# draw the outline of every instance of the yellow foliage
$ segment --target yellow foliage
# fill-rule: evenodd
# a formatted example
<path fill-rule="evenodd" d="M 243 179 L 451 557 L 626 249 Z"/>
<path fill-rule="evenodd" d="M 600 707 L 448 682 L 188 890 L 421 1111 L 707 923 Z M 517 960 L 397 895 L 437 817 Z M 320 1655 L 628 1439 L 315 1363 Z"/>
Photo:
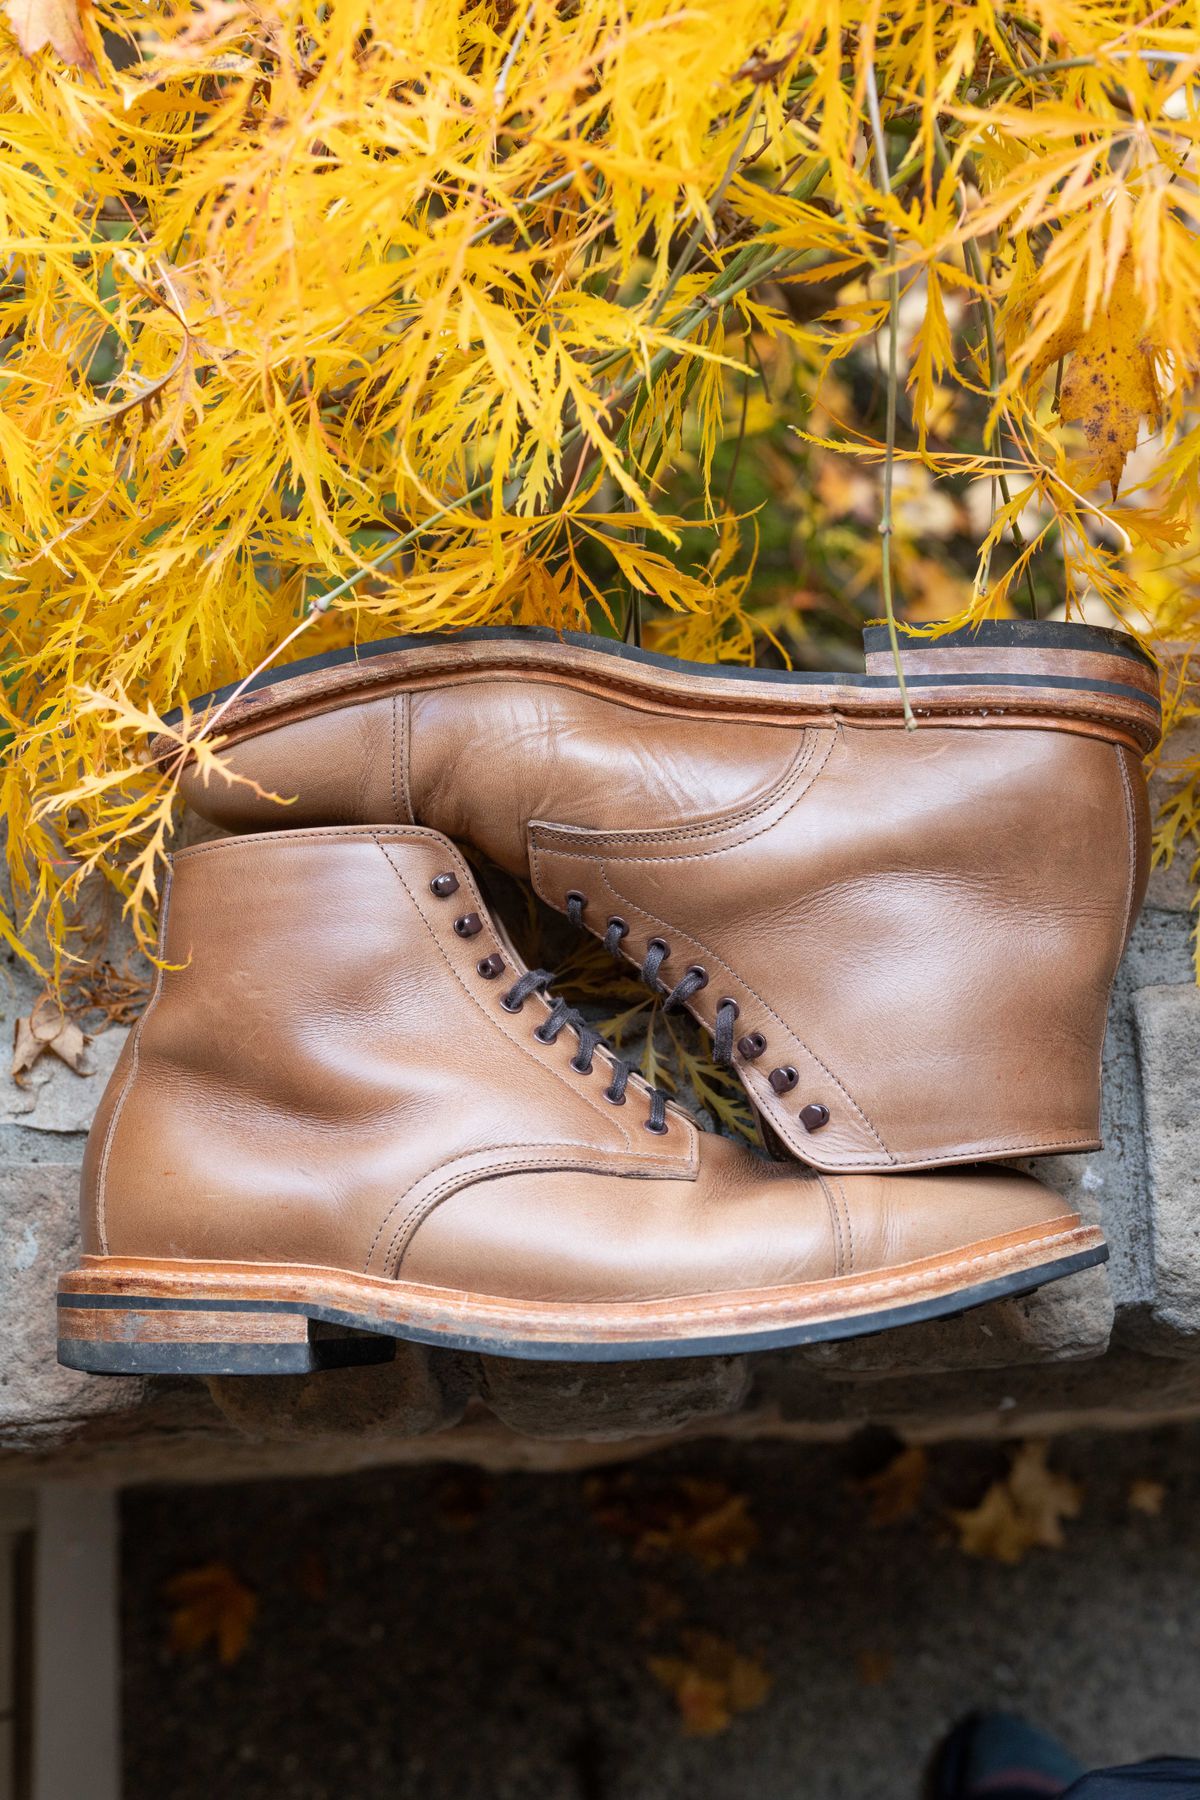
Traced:
<path fill-rule="evenodd" d="M 136 749 L 172 708 L 281 654 L 386 633 L 514 622 L 626 632 L 646 616 L 647 641 L 692 657 L 786 655 L 808 602 L 803 587 L 756 589 L 743 532 L 713 471 L 731 440 L 772 410 L 761 370 L 787 366 L 814 409 L 811 441 L 877 459 L 880 446 L 822 407 L 855 357 L 897 350 L 888 390 L 910 406 L 889 462 L 913 457 L 956 494 L 966 476 L 992 485 L 973 584 L 924 544 L 879 547 L 872 520 L 805 515 L 846 569 L 844 618 L 878 612 L 877 582 L 899 581 L 898 610 L 927 621 L 938 597 L 967 619 L 1023 605 L 1050 551 L 1069 607 L 1096 594 L 1129 617 L 1147 575 L 1169 567 L 1158 613 L 1196 635 L 1195 545 L 1179 550 L 1200 494 L 1200 427 L 1190 410 L 1200 338 L 1200 241 L 1194 183 L 1200 38 L 1183 0 L 1032 0 L 1017 13 L 988 1 L 734 0 L 345 0 L 190 0 L 6 0 L 0 12 L 0 338 L 0 573 L 3 577 L 3 807 L 17 906 L 0 933 L 50 965 L 63 954 L 70 898 L 83 872 L 103 869 L 146 923 L 171 828 L 172 768 L 143 768 Z M 1114 484 L 1142 421 L 1157 416 L 1165 434 L 1158 469 L 1116 509 L 1084 488 L 1092 473 Z M 1081 475 L 1063 426 L 1084 426 L 1095 469 Z M 1103 404 L 1093 376 L 1102 352 L 1120 364 Z M 1172 848 L 1196 829 L 1190 801 L 1172 822 Z M 768 445 L 760 465 L 770 501 L 781 453 Z"/>

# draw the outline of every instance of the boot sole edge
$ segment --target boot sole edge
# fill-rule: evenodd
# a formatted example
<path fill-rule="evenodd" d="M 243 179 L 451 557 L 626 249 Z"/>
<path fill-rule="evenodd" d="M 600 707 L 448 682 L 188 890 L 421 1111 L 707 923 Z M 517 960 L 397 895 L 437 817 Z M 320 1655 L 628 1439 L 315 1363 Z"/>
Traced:
<path fill-rule="evenodd" d="M 538 628 L 480 627 L 449 634 L 423 634 L 376 641 L 351 651 L 331 651 L 265 672 L 235 698 L 237 683 L 197 698 L 189 706 L 193 721 L 220 706 L 222 738 L 229 744 L 320 712 L 410 688 L 505 671 L 562 681 L 687 713 L 795 721 L 847 718 L 858 724 L 893 724 L 904 712 L 894 671 L 790 671 L 690 662 L 605 639 Z M 1048 725 L 1122 739 L 1143 754 L 1154 747 L 1162 731 L 1157 675 L 1139 650 L 1116 648 L 1099 628 L 1073 627 L 1081 636 L 1064 640 L 1031 626 L 1011 645 L 996 645 L 991 669 L 954 667 L 953 655 L 969 646 L 957 633 L 935 641 L 935 668 L 912 667 L 905 677 L 909 698 L 917 715 L 945 724 Z M 177 750 L 173 739 L 158 739 L 150 744 L 151 759 Z M 931 647 L 913 640 L 904 646 L 910 658 Z M 991 647 L 976 635 L 971 641 L 982 652 Z M 168 725 L 182 720 L 179 712 L 167 716 Z"/>
<path fill-rule="evenodd" d="M 581 1304 L 540 1307 L 515 1302 L 487 1303 L 465 1294 L 456 1305 L 449 1290 L 421 1290 L 421 1305 L 397 1282 L 388 1316 L 380 1310 L 378 1290 L 389 1284 L 328 1270 L 338 1287 L 370 1284 L 362 1311 L 315 1292 L 288 1298 L 228 1291 L 246 1280 L 245 1266 L 221 1279 L 221 1265 L 205 1265 L 227 1291 L 196 1293 L 195 1276 L 165 1276 L 124 1262 L 119 1283 L 102 1272 L 114 1259 L 101 1259 L 62 1278 L 58 1361 L 70 1368 L 100 1374 L 293 1374 L 391 1360 L 397 1340 L 458 1352 L 551 1362 L 626 1362 L 748 1353 L 868 1336 L 903 1326 L 953 1317 L 997 1299 L 1013 1298 L 1107 1261 L 1109 1248 L 1098 1230 L 1082 1227 L 1056 1238 L 990 1252 L 972 1245 L 973 1262 L 997 1266 L 981 1279 L 956 1285 L 935 1267 L 909 1281 L 910 1295 L 887 1304 L 845 1304 L 869 1291 L 872 1279 L 851 1277 L 772 1291 L 773 1299 L 708 1296 L 705 1307 L 644 1301 L 620 1308 Z M 896 1284 L 900 1278 L 880 1276 L 873 1285 Z M 253 1285 L 267 1287 L 270 1277 L 258 1276 Z"/>

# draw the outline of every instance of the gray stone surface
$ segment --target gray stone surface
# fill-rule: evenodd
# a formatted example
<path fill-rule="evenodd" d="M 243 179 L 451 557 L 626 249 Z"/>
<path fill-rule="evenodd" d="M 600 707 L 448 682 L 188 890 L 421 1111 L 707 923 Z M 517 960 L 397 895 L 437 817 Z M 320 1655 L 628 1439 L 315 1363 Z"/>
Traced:
<path fill-rule="evenodd" d="M 1180 1353 L 1200 1353 L 1200 988 L 1158 984 L 1141 989 L 1136 997 L 1137 1038 L 1142 1071 L 1151 1271 L 1150 1300 L 1143 1316 L 1154 1332 L 1142 1331 L 1142 1342 Z"/>
<path fill-rule="evenodd" d="M 1200 1429 L 1055 1443 L 1048 1462 L 1080 1486 L 1080 1516 L 1065 1521 L 1061 1549 L 1035 1548 L 1014 1568 L 963 1554 L 949 1513 L 974 1506 L 1008 1461 L 992 1447 L 939 1447 L 909 1518 L 875 1525 L 862 1480 L 888 1456 L 888 1447 L 690 1446 L 601 1478 L 493 1478 L 441 1468 L 375 1473 L 346 1481 L 130 1492 L 122 1498 L 127 1800 L 682 1800 L 918 1800 L 923 1767 L 943 1732 L 972 1707 L 1015 1710 L 1058 1736 L 1088 1767 L 1162 1754 L 1200 1756 L 1200 1533 Z M 688 1632 L 699 1629 L 762 1664 L 770 1690 L 714 1737 L 688 1737 L 649 1660 L 688 1654 Z M 254 1591 L 258 1608 L 242 1657 L 223 1667 L 211 1649 L 172 1655 L 165 1584 L 182 1571 L 217 1563 Z M 708 1508 L 737 1507 L 727 1558 L 710 1567 L 677 1537 L 656 1550 L 638 1531 L 696 1506 L 687 1483 L 704 1483 Z M 1156 1514 L 1130 1505 L 1137 1493 L 1162 1505 Z"/>
<path fill-rule="evenodd" d="M 480 1359 L 482 1374 L 480 1396 L 491 1412 L 514 1431 L 534 1437 L 606 1442 L 671 1433 L 681 1425 L 725 1418 L 735 1414 L 749 1392 L 751 1359 L 743 1357 L 711 1357 L 628 1365 L 551 1365 L 488 1357 Z"/>

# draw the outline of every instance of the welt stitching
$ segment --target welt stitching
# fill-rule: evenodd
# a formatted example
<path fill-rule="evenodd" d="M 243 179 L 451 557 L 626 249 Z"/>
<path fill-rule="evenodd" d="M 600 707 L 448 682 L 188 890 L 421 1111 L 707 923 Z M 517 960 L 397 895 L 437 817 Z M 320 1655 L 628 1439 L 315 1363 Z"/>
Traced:
<path fill-rule="evenodd" d="M 854 1294 L 867 1296 L 923 1289 L 931 1278 L 940 1279 L 965 1271 L 1011 1260 L 1013 1256 L 1031 1250 L 1051 1250 L 1076 1243 L 1081 1234 L 1094 1235 L 1078 1223 L 1064 1229 L 1025 1236 L 1006 1246 L 948 1260 L 935 1260 L 933 1268 L 925 1273 L 888 1277 L 854 1276 Z M 751 1317 L 776 1311 L 780 1303 L 776 1289 L 760 1300 L 677 1302 L 674 1309 L 674 1320 L 696 1316 L 718 1318 L 729 1316 Z M 802 1288 L 827 1287 L 828 1282 L 791 1284 Z M 653 1303 L 630 1303 L 640 1311 Z"/>
<path fill-rule="evenodd" d="M 364 664 L 355 665 L 354 675 L 344 678 L 344 686 L 331 685 L 326 696 L 301 697 L 299 704 L 320 710 L 345 692 L 354 697 L 370 686 L 386 687 L 390 680 L 408 686 L 458 677 L 460 682 L 485 680 L 511 672 L 516 679 L 529 678 L 530 663 L 499 659 L 489 666 L 479 663 L 464 670 L 456 667 L 448 677 L 431 666 L 410 676 L 382 672 L 364 677 Z M 585 688 L 593 684 L 661 704 L 663 693 L 677 699 L 675 690 L 650 677 L 637 681 L 608 670 L 558 672 L 546 685 Z M 1087 709 L 1065 697 L 1053 705 L 1023 702 L 1012 707 L 1010 716 L 1080 719 L 1121 729 L 1129 720 L 1117 707 L 1105 712 Z M 784 697 L 764 694 L 755 696 L 755 711 L 785 717 L 790 713 L 801 712 L 837 717 L 840 709 L 854 707 L 855 699 L 819 700 L 815 695 Z M 984 707 L 1000 719 L 991 700 L 958 705 L 924 697 L 914 712 L 941 717 L 976 717 Z M 856 712 L 864 716 L 902 716 L 900 698 L 867 690 L 857 698 Z M 683 709 L 693 713 L 730 711 L 745 705 L 746 696 L 689 694 Z M 246 723 L 255 725 L 253 736 L 264 727 L 264 714 L 259 712 Z M 926 686 L 919 678 L 908 682 L 910 695 Z M 286 702 L 279 702 L 274 711 L 287 712 Z M 990 683 L 994 690 L 1006 687 L 1002 681 Z M 1123 706 L 1134 709 L 1139 703 L 1127 700 Z M 1154 705 L 1153 696 L 1147 695 L 1147 705 Z"/>
<path fill-rule="evenodd" d="M 107 1175 L 117 1127 L 127 1099 L 132 1090 L 139 1069 L 141 1040 L 143 1029 L 161 994 L 165 973 L 164 963 L 167 913 L 173 875 L 169 868 L 165 880 L 157 947 L 159 960 L 153 992 L 134 1030 L 129 1070 L 109 1122 L 97 1175 L 96 1214 L 97 1237 L 103 1254 L 108 1254 L 107 1225 Z"/>

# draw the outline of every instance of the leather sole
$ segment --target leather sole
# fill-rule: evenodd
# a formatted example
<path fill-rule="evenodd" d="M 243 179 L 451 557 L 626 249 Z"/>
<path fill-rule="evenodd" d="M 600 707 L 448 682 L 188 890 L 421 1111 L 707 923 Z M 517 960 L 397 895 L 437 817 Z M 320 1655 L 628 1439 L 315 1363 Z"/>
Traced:
<path fill-rule="evenodd" d="M 392 1358 L 396 1338 L 452 1350 L 531 1360 L 613 1362 L 748 1352 L 855 1337 L 953 1315 L 995 1299 L 1018 1295 L 1107 1260 L 1108 1248 L 1098 1228 L 1079 1225 L 982 1241 L 955 1252 L 885 1271 L 773 1289 L 647 1302 L 573 1303 L 515 1301 L 299 1265 L 194 1263 L 87 1257 L 60 1281 L 58 1358 L 66 1367 L 106 1374 L 293 1374 Z"/>
<path fill-rule="evenodd" d="M 848 720 L 857 725 L 893 726 L 904 716 L 892 658 L 877 628 L 866 631 L 866 670 L 862 673 L 792 671 L 687 662 L 596 636 L 531 627 L 478 627 L 455 633 L 398 637 L 334 651 L 269 669 L 243 687 L 233 684 L 191 702 L 194 721 L 220 706 L 219 738 L 227 745 L 295 720 L 406 689 L 509 673 L 528 681 L 549 680 L 692 716 L 732 715 L 743 721 Z M 1125 743 L 1140 755 L 1152 750 L 1162 732 L 1157 670 L 1128 634 L 1095 627 L 1051 622 L 989 621 L 933 640 L 904 640 L 903 657 L 909 701 L 917 718 L 950 726 L 1051 726 Z M 169 757 L 177 746 L 160 738 L 151 743 L 150 757 Z"/>

